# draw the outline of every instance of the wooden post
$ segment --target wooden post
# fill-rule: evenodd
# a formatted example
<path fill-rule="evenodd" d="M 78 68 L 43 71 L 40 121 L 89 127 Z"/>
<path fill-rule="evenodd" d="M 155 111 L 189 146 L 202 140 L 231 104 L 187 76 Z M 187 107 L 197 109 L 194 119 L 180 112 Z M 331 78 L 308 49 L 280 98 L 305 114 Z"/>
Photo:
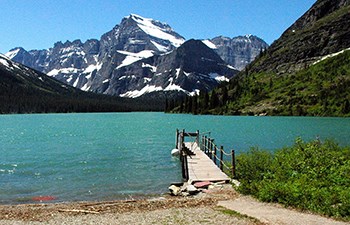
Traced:
<path fill-rule="evenodd" d="M 204 145 L 203 147 L 204 141 L 204 136 L 202 136 L 200 146 L 200 148 L 203 152 L 204 150 Z"/>
<path fill-rule="evenodd" d="M 217 153 L 217 149 L 215 145 L 213 145 L 214 154 L 213 155 L 213 161 L 216 166 L 217 164 L 217 160 L 216 159 Z"/>
<path fill-rule="evenodd" d="M 213 139 L 209 138 L 209 145 L 210 143 L 209 151 L 209 155 L 210 159 L 212 159 L 213 145 Z"/>
<path fill-rule="evenodd" d="M 180 130 L 176 129 L 176 142 L 175 146 L 178 150 L 179 148 L 178 149 L 178 144 L 179 138 L 178 140 L 179 136 L 179 131 Z"/>
<path fill-rule="evenodd" d="M 189 176 L 188 172 L 188 168 L 187 155 L 185 155 L 184 158 L 184 163 L 185 169 L 184 167 L 184 172 L 185 176 L 184 174 L 184 180 L 187 181 L 188 181 Z"/>
<path fill-rule="evenodd" d="M 231 156 L 232 170 L 232 178 L 235 178 L 236 176 L 236 172 L 235 157 L 235 150 L 232 149 L 231 152 Z"/>
<path fill-rule="evenodd" d="M 197 130 L 196 133 L 196 142 L 199 147 L 199 130 Z"/>
<path fill-rule="evenodd" d="M 220 168 L 223 172 L 223 155 L 224 149 L 222 145 L 220 148 Z"/>
<path fill-rule="evenodd" d="M 207 136 L 204 136 L 204 144 L 203 142 L 204 148 L 204 153 L 207 154 Z"/>
<path fill-rule="evenodd" d="M 208 136 L 208 155 L 210 158 L 210 160 L 212 155 L 211 148 L 211 143 L 212 145 L 211 140 Z"/>

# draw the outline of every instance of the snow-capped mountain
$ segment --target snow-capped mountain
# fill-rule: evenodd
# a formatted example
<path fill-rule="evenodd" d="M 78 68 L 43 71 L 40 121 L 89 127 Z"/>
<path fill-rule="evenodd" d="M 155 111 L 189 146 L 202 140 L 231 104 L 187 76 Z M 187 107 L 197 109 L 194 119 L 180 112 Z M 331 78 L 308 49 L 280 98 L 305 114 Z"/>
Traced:
<path fill-rule="evenodd" d="M 176 92 L 186 93 L 188 95 L 198 94 L 200 90 L 210 90 L 217 86 L 222 81 L 226 81 L 237 73 L 238 71 L 223 61 L 214 51 L 198 40 L 189 40 L 171 52 L 164 54 L 158 54 L 138 61 L 134 63 L 115 70 L 106 76 L 96 79 L 92 86 L 96 92 L 125 97 L 138 97 L 148 93 L 157 91 Z"/>
<path fill-rule="evenodd" d="M 6 56 L 29 67 L 33 68 L 81 90 L 127 97 L 137 97 L 153 91 L 180 91 L 188 94 L 192 94 L 201 90 L 210 90 L 218 84 L 218 80 L 226 80 L 231 77 L 237 72 L 233 67 L 237 67 L 233 62 L 230 67 L 219 57 L 209 57 L 214 63 L 209 65 L 222 65 L 220 66 L 210 66 L 215 69 L 203 71 L 202 67 L 206 66 L 197 58 L 209 58 L 199 54 L 215 54 L 214 49 L 218 54 L 223 44 L 213 39 L 205 44 L 212 43 L 215 48 L 199 47 L 200 52 L 189 51 L 185 54 L 179 54 L 183 49 L 187 49 L 196 43 L 192 41 L 181 49 L 185 41 L 183 37 L 175 32 L 169 25 L 155 20 L 132 14 L 123 18 L 120 24 L 116 25 L 112 30 L 102 35 L 100 40 L 92 39 L 84 43 L 79 40 L 55 43 L 53 48 L 45 50 L 35 50 L 27 51 L 22 48 L 16 48 L 8 52 Z M 185 64 L 192 65 L 184 70 Z M 219 54 L 225 61 L 226 58 Z"/>

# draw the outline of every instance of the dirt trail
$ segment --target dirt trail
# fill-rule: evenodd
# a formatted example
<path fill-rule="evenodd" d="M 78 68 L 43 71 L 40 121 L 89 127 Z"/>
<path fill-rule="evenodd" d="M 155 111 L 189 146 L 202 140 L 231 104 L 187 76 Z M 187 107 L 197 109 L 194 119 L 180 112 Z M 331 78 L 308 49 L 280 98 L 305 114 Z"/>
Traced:
<path fill-rule="evenodd" d="M 251 197 L 247 196 L 242 196 L 238 198 L 233 200 L 218 201 L 218 205 L 226 208 L 257 219 L 262 222 L 268 224 L 294 225 L 296 224 L 319 225 L 345 225 L 345 224 L 349 225 L 350 223 L 342 222 L 327 218 L 317 215 L 299 212 L 294 210 L 288 209 L 276 204 L 265 203 L 259 202 Z"/>

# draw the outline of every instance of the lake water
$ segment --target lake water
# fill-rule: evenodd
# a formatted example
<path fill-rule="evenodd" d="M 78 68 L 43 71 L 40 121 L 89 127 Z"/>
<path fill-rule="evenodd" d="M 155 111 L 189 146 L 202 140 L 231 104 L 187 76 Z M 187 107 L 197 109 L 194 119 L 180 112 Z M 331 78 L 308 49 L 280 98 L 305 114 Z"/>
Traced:
<path fill-rule="evenodd" d="M 264 149 L 272 150 L 293 144 L 296 137 L 301 137 L 306 140 L 311 140 L 319 136 L 321 140 L 328 138 L 334 139 L 342 145 L 350 145 L 350 118 L 281 117 L 252 117 L 230 116 L 201 116 L 154 113 L 108 113 L 104 114 L 43 114 L 21 115 L 0 115 L 0 204 L 32 203 L 35 196 L 54 196 L 58 202 L 67 201 L 127 199 L 132 197 L 146 195 L 154 195 L 165 193 L 170 183 L 182 180 L 179 160 L 170 156 L 170 151 L 175 147 L 175 132 L 177 128 L 193 132 L 197 130 L 204 132 L 211 131 L 211 136 L 218 145 L 223 145 L 226 150 L 235 149 L 237 153 L 248 150 L 252 146 L 258 146 Z"/>

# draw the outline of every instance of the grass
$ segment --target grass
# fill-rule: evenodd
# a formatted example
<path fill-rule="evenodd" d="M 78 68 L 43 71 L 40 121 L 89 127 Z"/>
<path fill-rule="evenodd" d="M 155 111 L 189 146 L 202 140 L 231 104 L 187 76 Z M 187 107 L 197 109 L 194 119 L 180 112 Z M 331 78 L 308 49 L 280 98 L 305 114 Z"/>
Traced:
<path fill-rule="evenodd" d="M 224 214 L 235 217 L 239 219 L 245 219 L 250 220 L 250 221 L 255 223 L 256 224 L 265 224 L 263 223 L 259 220 L 253 217 L 243 214 L 242 214 L 238 212 L 233 210 L 227 209 L 221 206 L 219 206 L 218 205 L 217 210 L 223 213 Z"/>

